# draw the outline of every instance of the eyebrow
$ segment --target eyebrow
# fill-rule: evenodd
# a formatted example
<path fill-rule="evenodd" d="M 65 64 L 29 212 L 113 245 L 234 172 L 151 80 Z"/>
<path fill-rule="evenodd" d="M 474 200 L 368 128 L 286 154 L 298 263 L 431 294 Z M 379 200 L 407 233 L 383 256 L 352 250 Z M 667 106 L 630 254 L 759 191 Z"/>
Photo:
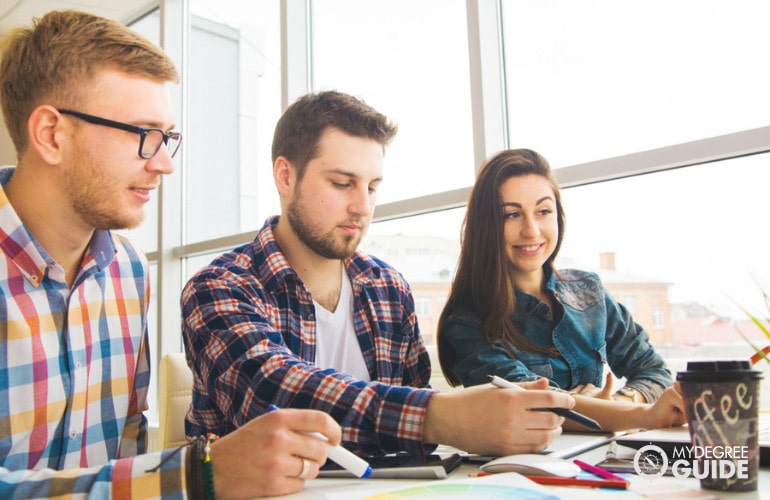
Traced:
<path fill-rule="evenodd" d="M 517 202 L 504 202 L 503 201 L 502 206 L 511 206 L 519 208 L 523 208 L 521 204 Z M 536 201 L 536 205 L 538 205 L 545 201 L 551 200 L 552 201 L 554 200 L 552 196 L 548 195 L 541 198 Z"/>
<path fill-rule="evenodd" d="M 328 174 L 333 174 L 342 175 L 354 179 L 359 179 L 362 177 L 352 172 L 337 168 L 333 168 L 325 171 Z M 369 182 L 378 182 L 383 180 L 382 176 L 370 180 Z"/>
<path fill-rule="evenodd" d="M 144 127 L 147 128 L 155 128 L 163 130 L 165 132 L 171 132 L 175 130 L 176 126 L 177 125 L 173 124 L 170 127 L 166 128 L 162 123 L 156 122 L 150 122 L 148 127 Z"/>

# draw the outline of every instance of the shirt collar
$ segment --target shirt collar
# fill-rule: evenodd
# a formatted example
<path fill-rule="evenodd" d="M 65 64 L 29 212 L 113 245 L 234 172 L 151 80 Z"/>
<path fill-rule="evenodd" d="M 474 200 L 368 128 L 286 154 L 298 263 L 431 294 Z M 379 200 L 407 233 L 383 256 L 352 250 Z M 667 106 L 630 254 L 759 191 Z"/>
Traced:
<path fill-rule="evenodd" d="M 3 187 L 14 173 L 16 167 L 1 167 L 0 172 L 0 250 L 18 267 L 20 271 L 33 286 L 37 287 L 42 281 L 49 266 L 56 265 L 55 261 L 50 257 L 26 229 L 8 199 Z M 84 265 L 92 260 L 99 270 L 106 268 L 114 259 L 116 250 L 112 238 L 111 232 L 107 230 L 96 230 L 93 235 L 83 262 Z"/>
<path fill-rule="evenodd" d="M 257 270 L 255 270 L 261 281 L 271 288 L 276 287 L 279 281 L 301 280 L 296 272 L 284 255 L 275 239 L 274 231 L 280 216 L 273 216 L 268 218 L 253 242 L 256 246 L 255 250 Z M 360 281 L 364 283 L 380 278 L 380 266 L 360 252 L 355 252 L 353 255 L 344 260 L 343 265 L 346 273 L 354 284 Z"/>

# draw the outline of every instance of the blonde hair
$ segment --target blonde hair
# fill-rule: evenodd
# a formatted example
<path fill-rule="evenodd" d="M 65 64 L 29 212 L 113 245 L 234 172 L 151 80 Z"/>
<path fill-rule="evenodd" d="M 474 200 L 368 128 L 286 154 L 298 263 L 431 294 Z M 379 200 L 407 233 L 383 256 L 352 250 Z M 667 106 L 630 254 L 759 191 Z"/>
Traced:
<path fill-rule="evenodd" d="M 88 97 L 88 83 L 102 70 L 113 69 L 161 82 L 168 81 L 178 82 L 178 73 L 171 59 L 158 47 L 147 39 L 118 22 L 76 10 L 61 10 L 47 13 L 42 18 L 34 19 L 32 27 L 16 28 L 0 43 L 0 99 L 6 125 L 19 157 L 27 145 L 26 123 L 33 109 L 48 102 L 58 107 L 76 107 Z"/>

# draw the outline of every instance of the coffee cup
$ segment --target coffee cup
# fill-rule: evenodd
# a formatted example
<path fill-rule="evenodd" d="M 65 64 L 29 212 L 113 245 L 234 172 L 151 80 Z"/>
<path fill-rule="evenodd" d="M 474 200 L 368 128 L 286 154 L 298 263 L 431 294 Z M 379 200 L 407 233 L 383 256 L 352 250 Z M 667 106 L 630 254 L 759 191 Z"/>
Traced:
<path fill-rule="evenodd" d="M 697 361 L 689 362 L 685 371 L 678 372 L 677 376 L 684 399 L 692 447 L 689 453 L 692 463 L 692 475 L 700 479 L 701 488 L 725 491 L 751 491 L 757 489 L 759 460 L 758 431 L 759 387 L 762 372 L 753 369 L 749 361 L 726 361 Z"/>

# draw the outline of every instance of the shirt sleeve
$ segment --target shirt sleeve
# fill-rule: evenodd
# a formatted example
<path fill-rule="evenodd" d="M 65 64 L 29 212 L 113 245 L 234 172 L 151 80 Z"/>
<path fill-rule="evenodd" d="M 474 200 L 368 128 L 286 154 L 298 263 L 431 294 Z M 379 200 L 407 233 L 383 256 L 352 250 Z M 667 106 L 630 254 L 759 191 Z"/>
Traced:
<path fill-rule="evenodd" d="M 134 387 L 131 393 L 131 398 L 118 452 L 118 458 L 140 455 L 147 452 L 148 430 L 148 423 L 144 412 L 148 410 L 148 391 L 150 379 L 150 357 L 148 332 L 146 325 L 137 359 L 136 374 L 134 378 Z"/>
<path fill-rule="evenodd" d="M 0 499 L 42 499 L 46 498 L 69 499 L 79 498 L 128 500 L 154 498 L 183 499 L 187 498 L 184 481 L 186 448 L 176 452 L 172 450 L 114 460 L 102 466 L 59 471 L 51 469 L 29 470 L 10 470 L 0 466 Z M 148 472 L 157 467 L 157 470 Z"/>
<path fill-rule="evenodd" d="M 673 384 L 672 375 L 661 355 L 657 352 L 650 342 L 649 335 L 643 327 L 634 321 L 629 311 L 621 304 L 615 301 L 609 293 L 605 293 L 605 300 L 607 307 L 608 320 L 607 324 L 613 326 L 607 333 L 607 353 L 609 365 L 615 375 L 626 378 L 626 386 L 638 390 L 646 399 L 649 404 L 656 401 L 667 387 Z"/>
<path fill-rule="evenodd" d="M 270 319 L 271 312 L 265 304 L 264 289 L 233 275 L 226 279 L 212 272 L 203 272 L 188 282 L 182 295 L 183 333 L 188 358 L 192 366 L 195 380 L 192 415 L 188 416 L 187 435 L 193 436 L 208 432 L 224 435 L 265 412 L 271 403 L 283 409 L 287 407 L 316 409 L 328 413 L 343 427 L 343 440 L 369 452 L 407 451 L 417 455 L 433 448 L 422 445 L 423 424 L 428 403 L 435 391 L 380 383 L 360 381 L 331 369 L 320 369 L 304 361 L 289 348 L 283 335 L 290 337 L 292 332 L 277 332 Z M 287 306 L 279 314 L 293 314 Z"/>

